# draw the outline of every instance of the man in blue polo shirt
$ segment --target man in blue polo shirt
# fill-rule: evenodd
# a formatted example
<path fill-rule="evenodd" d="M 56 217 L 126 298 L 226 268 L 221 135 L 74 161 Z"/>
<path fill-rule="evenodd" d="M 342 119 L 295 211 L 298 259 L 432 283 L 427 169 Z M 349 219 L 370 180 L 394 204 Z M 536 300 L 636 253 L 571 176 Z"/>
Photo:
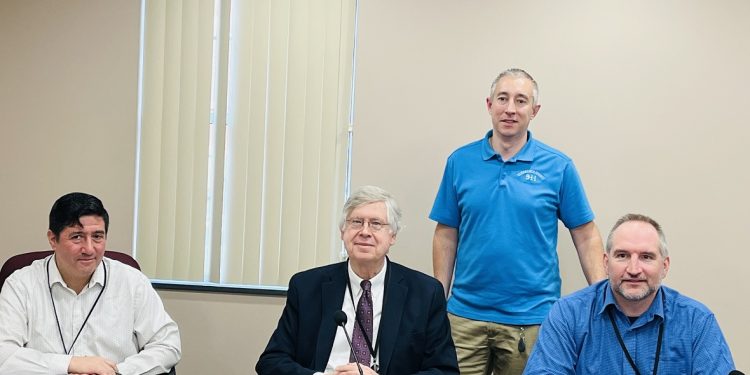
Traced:
<path fill-rule="evenodd" d="M 444 286 L 448 299 L 448 311 L 462 375 L 483 374 L 521 374 L 535 341 L 539 326 L 560 294 L 559 264 L 557 254 L 558 218 L 569 229 L 587 280 L 590 284 L 605 277 L 601 263 L 602 241 L 578 174 L 570 158 L 533 138 L 527 127 L 540 109 L 537 84 L 528 73 L 520 69 L 508 69 L 494 80 L 486 105 L 492 120 L 492 129 L 482 139 L 459 148 L 449 156 L 441 184 L 430 215 L 437 224 L 433 241 L 433 267 L 435 276 Z"/>

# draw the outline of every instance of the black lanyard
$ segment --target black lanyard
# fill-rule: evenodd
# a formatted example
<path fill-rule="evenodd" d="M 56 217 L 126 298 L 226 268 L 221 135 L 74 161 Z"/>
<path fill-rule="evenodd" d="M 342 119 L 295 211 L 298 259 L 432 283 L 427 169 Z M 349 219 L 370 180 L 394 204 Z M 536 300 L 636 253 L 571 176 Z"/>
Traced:
<path fill-rule="evenodd" d="M 377 372 L 379 371 L 379 367 L 377 355 L 380 343 L 379 338 L 381 330 L 378 331 L 378 338 L 376 339 L 374 347 L 373 346 L 371 338 L 366 334 L 366 331 L 357 312 L 357 306 L 354 301 L 352 289 L 348 271 L 347 272 L 347 287 L 355 313 L 355 321 L 359 326 L 362 332 L 364 338 L 368 346 L 368 349 L 371 355 L 371 362 L 373 362 L 371 368 Z M 390 274 L 390 267 L 386 264 L 386 271 L 384 285 L 382 306 L 385 306 L 387 295 L 387 286 Z M 373 306 L 373 313 L 374 311 L 374 304 Z M 386 263 L 388 262 L 386 257 Z"/>
<path fill-rule="evenodd" d="M 83 323 L 75 337 L 69 348 L 66 346 L 62 332 L 54 300 L 52 293 L 52 286 L 50 282 L 49 264 L 52 257 L 47 259 L 46 265 L 48 285 L 54 313 L 59 333 L 65 354 L 70 354 L 75 343 L 80 335 L 99 300 L 103 293 L 107 283 L 107 269 L 106 265 L 103 260 L 102 263 L 104 270 L 104 282 L 102 288 L 99 293 L 95 301 Z"/>
<path fill-rule="evenodd" d="M 636 375 L 640 375 L 640 372 L 625 345 L 622 337 L 615 321 L 613 311 L 615 306 L 609 305 L 607 310 L 609 318 L 617 337 L 619 343 L 629 363 L 635 372 Z M 664 316 L 659 325 L 659 330 L 653 370 L 653 375 L 657 374 L 663 337 L 664 327 Z M 664 293 L 665 292 L 661 291 L 662 297 L 663 309 L 666 308 L 666 303 Z"/>

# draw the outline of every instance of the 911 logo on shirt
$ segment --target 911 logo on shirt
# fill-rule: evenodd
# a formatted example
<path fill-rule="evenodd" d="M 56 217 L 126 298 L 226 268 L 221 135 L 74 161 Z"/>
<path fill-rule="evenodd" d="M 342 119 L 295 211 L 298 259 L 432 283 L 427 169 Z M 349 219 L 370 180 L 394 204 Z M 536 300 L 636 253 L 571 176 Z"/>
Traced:
<path fill-rule="evenodd" d="M 523 182 L 534 184 L 540 183 L 546 178 L 543 174 L 535 170 L 528 169 L 526 170 L 520 171 L 516 173 L 516 176 L 521 178 Z"/>

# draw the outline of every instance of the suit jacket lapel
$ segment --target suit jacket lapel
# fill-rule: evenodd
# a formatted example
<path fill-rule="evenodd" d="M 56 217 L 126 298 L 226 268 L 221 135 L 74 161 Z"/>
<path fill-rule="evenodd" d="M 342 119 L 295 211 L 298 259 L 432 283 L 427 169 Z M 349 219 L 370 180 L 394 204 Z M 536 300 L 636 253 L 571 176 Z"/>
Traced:
<path fill-rule="evenodd" d="M 343 302 L 343 298 L 346 287 L 347 274 L 347 262 L 341 262 L 338 267 L 332 268 L 327 280 L 321 284 L 321 318 L 319 334 L 317 340 L 315 360 L 315 364 L 314 368 L 323 371 L 328 361 L 338 326 L 335 323 L 333 318 L 334 312 L 340 310 Z"/>
<path fill-rule="evenodd" d="M 399 329 L 404 306 L 406 306 L 406 297 L 408 293 L 408 288 L 404 285 L 402 285 L 403 275 L 399 268 L 389 261 L 388 267 L 391 274 L 387 283 L 386 300 L 383 307 L 379 331 L 379 338 L 380 342 L 379 353 L 379 364 L 382 371 L 387 371 L 399 334 Z"/>

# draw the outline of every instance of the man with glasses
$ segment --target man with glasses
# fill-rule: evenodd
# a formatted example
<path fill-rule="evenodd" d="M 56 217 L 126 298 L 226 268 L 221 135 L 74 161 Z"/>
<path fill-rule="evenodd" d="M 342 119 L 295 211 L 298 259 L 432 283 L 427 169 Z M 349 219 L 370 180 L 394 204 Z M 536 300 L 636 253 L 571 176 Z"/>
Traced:
<path fill-rule="evenodd" d="M 608 236 L 603 262 L 609 278 L 563 298 L 555 304 L 541 328 L 539 338 L 524 374 L 530 375 L 567 374 L 734 374 L 733 358 L 715 316 L 706 306 L 660 283 L 669 270 L 670 262 L 665 237 L 660 225 L 648 216 L 629 213 L 618 220 Z"/>
<path fill-rule="evenodd" d="M 292 277 L 289 284 L 286 304 L 278 325 L 256 366 L 257 374 L 264 375 L 309 374 L 382 374 L 405 375 L 424 371 L 436 374 L 458 374 L 457 361 L 446 312 L 444 292 L 440 283 L 433 278 L 390 261 L 387 255 L 401 227 L 401 213 L 396 202 L 389 193 L 378 187 L 365 186 L 352 193 L 344 206 L 340 227 L 342 241 L 349 257 L 347 261 L 300 272 Z M 347 337 L 351 335 L 352 349 Z"/>

